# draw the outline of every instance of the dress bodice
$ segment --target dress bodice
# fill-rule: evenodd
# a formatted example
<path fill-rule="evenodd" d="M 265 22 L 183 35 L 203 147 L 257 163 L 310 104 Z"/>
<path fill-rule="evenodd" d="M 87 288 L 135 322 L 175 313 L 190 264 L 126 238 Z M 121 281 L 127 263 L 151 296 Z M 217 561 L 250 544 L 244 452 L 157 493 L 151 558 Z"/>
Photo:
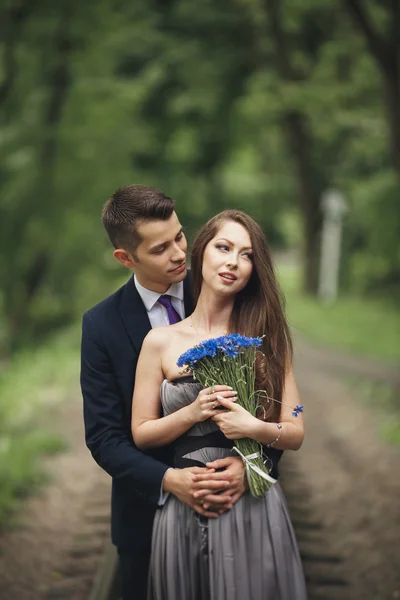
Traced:
<path fill-rule="evenodd" d="M 181 468 L 192 466 L 204 466 L 208 462 L 236 454 L 232 451 L 233 441 L 226 438 L 222 433 L 219 428 L 211 419 L 194 424 L 184 435 L 174 441 L 174 467 Z M 164 380 L 161 389 L 161 401 L 164 417 L 188 405 L 195 400 L 202 386 L 189 375 L 175 380 Z"/>
<path fill-rule="evenodd" d="M 238 456 L 233 450 L 234 442 L 224 436 L 217 425 L 210 419 L 196 424 L 174 442 L 174 467 L 181 468 L 192 466 L 203 466 L 207 462 L 228 456 Z M 191 375 L 172 380 L 164 380 L 161 387 L 161 403 L 164 416 L 168 415 L 188 405 L 196 399 L 199 392 L 202 388 L 201 384 L 195 381 Z M 264 448 L 264 455 L 270 459 L 272 463 L 271 475 L 278 479 L 278 463 L 283 451 L 272 448 Z"/>

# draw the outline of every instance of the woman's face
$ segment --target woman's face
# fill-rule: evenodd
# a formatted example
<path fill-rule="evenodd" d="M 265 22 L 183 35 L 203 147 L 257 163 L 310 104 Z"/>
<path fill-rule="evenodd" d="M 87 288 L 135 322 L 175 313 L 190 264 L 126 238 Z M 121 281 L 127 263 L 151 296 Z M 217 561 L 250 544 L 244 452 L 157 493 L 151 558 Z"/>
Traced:
<path fill-rule="evenodd" d="M 202 269 L 203 282 L 220 295 L 232 295 L 236 294 L 246 286 L 250 278 L 253 269 L 251 240 L 248 232 L 241 224 L 227 219 L 221 226 L 214 237 L 207 245 L 204 251 Z"/>

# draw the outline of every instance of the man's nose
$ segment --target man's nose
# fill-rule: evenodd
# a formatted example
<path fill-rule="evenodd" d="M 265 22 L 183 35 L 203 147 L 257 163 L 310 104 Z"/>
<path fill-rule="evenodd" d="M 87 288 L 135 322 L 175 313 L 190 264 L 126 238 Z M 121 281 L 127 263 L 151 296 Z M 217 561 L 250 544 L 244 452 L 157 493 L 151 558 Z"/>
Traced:
<path fill-rule="evenodd" d="M 177 244 L 175 244 L 174 251 L 173 255 L 171 260 L 174 262 L 180 262 L 186 258 L 186 252 Z"/>

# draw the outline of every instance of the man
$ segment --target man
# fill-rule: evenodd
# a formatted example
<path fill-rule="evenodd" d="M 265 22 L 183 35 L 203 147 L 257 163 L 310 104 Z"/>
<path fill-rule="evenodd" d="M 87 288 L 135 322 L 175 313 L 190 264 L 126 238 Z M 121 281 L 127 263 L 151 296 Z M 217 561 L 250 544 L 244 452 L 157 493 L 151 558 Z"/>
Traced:
<path fill-rule="evenodd" d="M 114 249 L 114 257 L 123 265 L 134 272 L 134 276 L 118 291 L 88 311 L 83 317 L 82 340 L 81 386 L 83 395 L 86 442 L 95 460 L 112 478 L 112 541 L 117 546 L 120 562 L 122 592 L 124 600 L 144 600 L 146 596 L 147 576 L 150 552 L 152 526 L 155 510 L 165 502 L 168 493 L 172 493 L 203 516 L 212 518 L 231 507 L 243 493 L 243 467 L 240 458 L 229 458 L 217 461 L 207 468 L 172 469 L 171 448 L 164 448 L 144 453 L 135 448 L 131 433 L 131 407 L 137 361 L 143 340 L 150 328 L 175 322 L 192 312 L 192 304 L 189 275 L 186 266 L 187 243 L 171 199 L 159 190 L 141 185 L 130 185 L 116 191 L 103 208 L 102 220 Z"/>

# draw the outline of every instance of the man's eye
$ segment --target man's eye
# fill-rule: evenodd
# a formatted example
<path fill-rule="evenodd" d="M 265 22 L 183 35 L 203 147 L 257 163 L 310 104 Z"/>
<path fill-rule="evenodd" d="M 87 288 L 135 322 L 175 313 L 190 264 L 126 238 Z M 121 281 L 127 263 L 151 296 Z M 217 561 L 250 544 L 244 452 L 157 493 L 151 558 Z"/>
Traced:
<path fill-rule="evenodd" d="M 153 254 L 160 254 L 166 249 L 163 247 L 159 249 L 153 251 Z"/>

